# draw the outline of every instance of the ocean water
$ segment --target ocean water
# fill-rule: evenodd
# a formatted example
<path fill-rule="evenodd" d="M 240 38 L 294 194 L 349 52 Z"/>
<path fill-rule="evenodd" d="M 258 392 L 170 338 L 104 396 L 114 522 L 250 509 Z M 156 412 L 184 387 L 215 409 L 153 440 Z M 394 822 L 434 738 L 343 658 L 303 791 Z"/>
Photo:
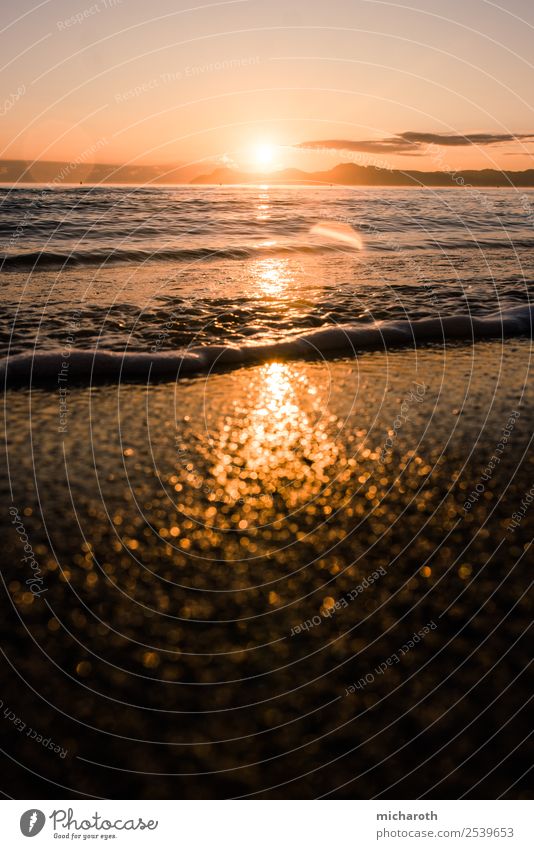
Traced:
<path fill-rule="evenodd" d="M 261 187 L 4 187 L 0 189 L 0 259 L 2 290 L 0 341 L 3 356 L 25 353 L 33 358 L 63 348 L 157 355 L 207 346 L 243 347 L 285 345 L 284 356 L 290 356 L 294 337 L 334 328 L 367 328 L 375 322 L 412 322 L 460 315 L 477 318 L 528 306 L 534 279 L 534 191 L 443 189 L 392 189 L 345 187 Z M 343 230 L 341 240 L 328 231 Z M 352 231 L 354 243 L 345 238 Z"/>

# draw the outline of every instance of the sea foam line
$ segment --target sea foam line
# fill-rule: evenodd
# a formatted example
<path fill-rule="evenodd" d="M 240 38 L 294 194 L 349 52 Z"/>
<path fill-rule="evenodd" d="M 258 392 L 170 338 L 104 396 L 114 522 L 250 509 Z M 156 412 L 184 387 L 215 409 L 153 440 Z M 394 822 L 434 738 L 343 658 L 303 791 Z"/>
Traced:
<path fill-rule="evenodd" d="M 70 349 L 68 360 L 68 379 L 70 384 L 89 384 L 124 381 L 137 382 L 171 380 L 276 360 L 292 360 L 339 356 L 354 356 L 361 351 L 413 347 L 420 344 L 505 338 L 533 335 L 534 307 L 521 305 L 482 317 L 476 317 L 466 314 L 424 319 L 379 321 L 372 324 L 339 325 L 322 328 L 288 339 L 265 344 L 231 345 L 209 345 L 190 348 L 184 351 L 120 352 L 99 349 L 91 350 Z M 46 386 L 56 385 L 64 365 L 65 355 L 61 350 L 23 353 L 0 360 L 0 379 L 6 387 Z"/>

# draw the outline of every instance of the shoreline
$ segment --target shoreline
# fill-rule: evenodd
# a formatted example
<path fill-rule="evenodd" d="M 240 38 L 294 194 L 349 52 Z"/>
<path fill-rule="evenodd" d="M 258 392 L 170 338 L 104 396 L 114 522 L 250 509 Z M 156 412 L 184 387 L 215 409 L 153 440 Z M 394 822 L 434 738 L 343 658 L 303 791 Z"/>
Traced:
<path fill-rule="evenodd" d="M 414 320 L 388 320 L 367 324 L 322 327 L 286 340 L 245 345 L 217 344 L 191 347 L 185 351 L 117 352 L 109 350 L 81 350 L 69 347 L 67 352 L 59 350 L 17 354 L 0 360 L 0 382 L 6 387 L 43 386 L 68 382 L 91 385 L 109 382 L 136 382 L 167 381 L 269 362 L 309 360 L 350 355 L 355 357 L 362 352 L 384 349 L 384 353 L 433 343 L 491 341 L 532 336 L 534 307 L 526 305 L 506 309 L 484 316 L 455 314 L 438 318 L 425 318 Z"/>

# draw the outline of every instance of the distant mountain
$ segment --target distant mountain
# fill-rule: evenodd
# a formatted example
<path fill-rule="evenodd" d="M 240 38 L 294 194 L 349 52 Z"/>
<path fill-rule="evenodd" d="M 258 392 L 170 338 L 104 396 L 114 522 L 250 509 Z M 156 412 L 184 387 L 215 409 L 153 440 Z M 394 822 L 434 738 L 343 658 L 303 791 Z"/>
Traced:
<path fill-rule="evenodd" d="M 35 162 L 20 160 L 0 160 L 0 183 L 53 183 L 57 184 L 82 183 L 96 184 L 100 183 L 143 184 L 153 183 L 158 184 L 179 184 L 188 183 L 199 174 L 204 172 L 213 163 L 197 163 L 190 165 L 177 164 L 167 165 L 136 165 L 94 164 L 75 160 L 71 162 L 55 161 L 39 161 Z"/>
<path fill-rule="evenodd" d="M 208 174 L 202 174 L 191 180 L 192 184 L 231 184 L 256 183 L 298 184 L 384 186 L 429 186 L 452 187 L 466 185 L 481 187 L 534 187 L 534 169 L 502 172 L 490 169 L 449 172 L 436 171 L 428 172 L 414 170 L 404 171 L 383 169 L 370 166 L 362 166 L 351 163 L 342 163 L 327 171 L 309 173 L 295 169 L 291 169 L 261 174 L 255 174 L 228 168 L 219 168 Z"/>
<path fill-rule="evenodd" d="M 53 183 L 57 185 L 82 183 L 87 184 L 111 183 L 128 184 L 192 184 L 196 185 L 219 184 L 226 185 L 267 183 L 272 184 L 389 186 L 415 186 L 454 187 L 464 184 L 479 187 L 534 187 L 534 170 L 500 172 L 492 169 L 451 172 L 434 171 L 430 172 L 412 170 L 408 171 L 392 170 L 346 163 L 339 164 L 327 171 L 309 173 L 295 168 L 266 173 L 252 173 L 226 167 L 219 167 L 207 173 L 208 163 L 161 165 L 136 165 L 92 164 L 85 162 L 32 162 L 20 160 L 0 160 L 0 183 Z"/>
<path fill-rule="evenodd" d="M 297 169 L 288 169 L 280 171 L 260 174 L 239 171 L 228 167 L 221 167 L 208 174 L 202 174 L 191 180 L 191 184 L 219 184 L 230 185 L 234 184 L 261 183 L 304 183 L 308 184 L 318 181 L 315 174 L 311 174 Z"/>
<path fill-rule="evenodd" d="M 250 175 L 243 174 L 236 170 L 228 167 L 220 167 L 209 173 L 202 174 L 191 180 L 191 184 L 234 184 L 246 182 L 250 181 L 246 178 Z"/>

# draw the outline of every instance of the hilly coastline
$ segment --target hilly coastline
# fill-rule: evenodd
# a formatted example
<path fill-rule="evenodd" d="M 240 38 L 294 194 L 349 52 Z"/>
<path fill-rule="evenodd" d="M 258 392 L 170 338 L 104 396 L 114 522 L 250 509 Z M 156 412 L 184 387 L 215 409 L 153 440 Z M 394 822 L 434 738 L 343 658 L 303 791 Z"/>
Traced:
<path fill-rule="evenodd" d="M 403 186 L 437 186 L 444 187 L 468 185 L 482 187 L 534 187 L 534 168 L 523 171 L 501 171 L 490 169 L 457 171 L 436 171 L 428 172 L 416 170 L 404 171 L 367 166 L 362 166 L 352 163 L 342 163 L 329 170 L 320 172 L 307 172 L 296 169 L 288 169 L 262 174 L 256 174 L 240 171 L 226 167 L 216 169 L 209 174 L 201 174 L 191 180 L 192 184 L 208 184 L 231 185 L 264 182 L 283 184 L 298 184 L 382 186 Z"/>
<path fill-rule="evenodd" d="M 506 187 L 529 188 L 534 187 L 534 169 L 519 171 L 500 171 L 492 169 L 453 171 L 396 170 L 372 166 L 364 166 L 353 163 L 341 163 L 326 171 L 307 172 L 296 168 L 265 172 L 249 172 L 227 167 L 218 167 L 213 170 L 207 170 L 207 163 L 164 165 L 144 165 L 92 164 L 85 162 L 32 162 L 21 160 L 0 160 L 0 184 L 39 183 L 70 184 L 76 183 L 95 184 L 178 185 L 182 184 L 203 185 L 236 185 L 265 183 L 274 184 L 382 186 L 389 187 L 460 187 L 464 185 L 480 187 Z"/>

